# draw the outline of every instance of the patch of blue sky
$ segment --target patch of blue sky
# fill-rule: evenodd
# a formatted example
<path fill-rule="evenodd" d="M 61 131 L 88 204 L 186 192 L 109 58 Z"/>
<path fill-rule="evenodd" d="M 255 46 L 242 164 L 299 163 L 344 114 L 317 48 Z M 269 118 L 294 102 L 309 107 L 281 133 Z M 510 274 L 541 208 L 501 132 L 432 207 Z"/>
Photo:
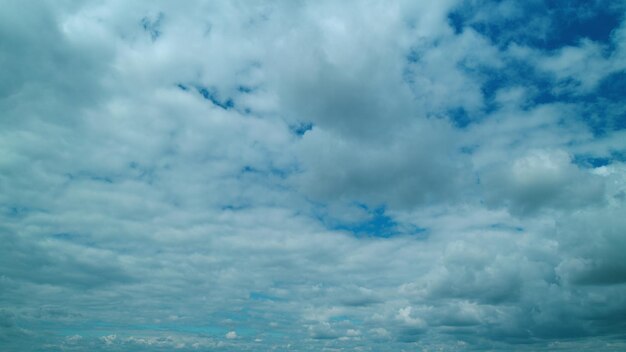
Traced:
<path fill-rule="evenodd" d="M 357 237 L 368 238 L 389 238 L 401 235 L 416 235 L 426 233 L 426 229 L 413 225 L 398 224 L 393 218 L 386 214 L 386 206 L 381 206 L 373 208 L 363 204 L 356 205 L 367 211 L 369 215 L 367 220 L 356 222 L 339 222 L 333 219 L 328 216 L 319 218 L 329 229 L 348 232 Z"/>
<path fill-rule="evenodd" d="M 605 123 L 605 128 L 610 131 L 621 130 L 626 129 L 626 71 L 621 71 L 605 77 L 600 83 L 596 91 L 594 106 L 602 110 L 598 116 L 605 117 L 601 120 Z"/>
<path fill-rule="evenodd" d="M 603 2 L 599 2 L 576 0 L 553 0 L 551 1 L 516 1 L 513 6 L 524 14 L 513 17 L 504 17 L 496 15 L 486 20 L 475 21 L 477 12 L 483 8 L 465 4 L 449 14 L 448 22 L 456 33 L 461 33 L 465 27 L 469 27 L 491 39 L 491 41 L 501 47 L 505 47 L 512 43 L 532 46 L 544 50 L 552 50 L 567 46 L 575 45 L 585 37 L 598 42 L 610 44 L 611 33 L 619 24 L 623 16 L 621 9 L 617 6 L 608 6 Z M 544 21 L 548 26 L 535 28 L 531 25 L 533 20 L 539 22 Z M 503 1 L 495 1 L 499 4 Z"/>
<path fill-rule="evenodd" d="M 501 108 L 497 100 L 497 95 L 501 90 L 516 87 L 527 87 L 529 93 L 528 100 L 521 105 L 522 109 L 531 108 L 539 104 L 543 104 L 575 99 L 565 93 L 555 93 L 555 87 L 557 83 L 554 78 L 539 71 L 528 63 L 522 60 L 508 60 L 506 68 L 494 68 L 486 66 L 482 66 L 469 68 L 459 64 L 458 68 L 479 82 L 484 104 L 482 108 L 470 111 L 462 106 L 450 107 L 445 113 L 453 125 L 460 129 L 465 128 L 473 123 L 480 122 L 490 114 Z"/>
<path fill-rule="evenodd" d="M 226 110 L 236 107 L 234 101 L 231 97 L 222 100 L 219 93 L 216 88 L 208 87 L 199 86 L 199 85 L 194 87 L 199 94 L 205 99 L 210 101 L 212 104 Z M 187 92 L 191 89 L 188 85 L 181 83 L 177 83 L 176 87 L 183 91 Z M 243 93 L 247 88 L 240 86 L 237 90 Z M 252 91 L 247 91 L 248 93 Z"/>
<path fill-rule="evenodd" d="M 465 108 L 461 107 L 456 107 L 458 108 L 450 109 L 447 113 L 447 115 L 456 128 L 465 128 L 473 122 L 472 118 Z"/>
<path fill-rule="evenodd" d="M 231 98 L 221 99 L 218 91 L 214 88 L 209 88 L 200 86 L 196 86 L 196 90 L 201 94 L 203 98 L 208 100 L 215 105 L 225 110 L 231 109 L 235 106 L 234 102 Z"/>
<path fill-rule="evenodd" d="M 270 177 L 282 179 L 285 179 L 294 172 L 296 171 L 295 168 L 279 168 L 271 166 L 264 168 L 258 168 L 248 165 L 243 166 L 239 172 L 239 176 L 253 175 L 260 177 Z"/>
<path fill-rule="evenodd" d="M 586 155 L 575 155 L 573 159 L 574 164 L 580 167 L 587 168 L 595 168 L 604 166 L 608 165 L 612 163 L 612 158 L 606 157 L 597 157 Z"/>
<path fill-rule="evenodd" d="M 339 223 L 332 226 L 331 229 L 349 232 L 358 237 L 377 237 L 388 238 L 393 236 L 399 234 L 396 222 L 392 218 L 385 214 L 385 207 L 379 207 L 374 209 L 370 209 L 364 205 L 360 206 L 367 210 L 370 216 L 368 220 L 352 223 Z"/>
<path fill-rule="evenodd" d="M 551 78 L 537 71 L 534 67 L 523 61 L 517 60 L 508 62 L 506 69 L 498 69 L 482 68 L 479 74 L 485 78 L 481 86 L 481 90 L 485 100 L 485 112 L 491 112 L 499 107 L 496 102 L 495 99 L 499 90 L 518 86 L 530 88 L 536 92 L 530 98 L 529 104 L 533 105 L 552 102 L 558 100 L 558 97 L 552 92 L 554 83 Z"/>
<path fill-rule="evenodd" d="M 626 101 L 626 71 L 620 71 L 610 75 L 606 77 L 600 82 L 596 91 L 597 95 L 614 102 L 622 102 Z"/>
<path fill-rule="evenodd" d="M 257 169 L 251 166 L 247 165 L 241 169 L 241 173 L 257 173 L 258 171 Z"/>
<path fill-rule="evenodd" d="M 575 45 L 583 38 L 587 38 L 598 42 L 609 43 L 611 32 L 618 27 L 623 16 L 622 12 L 616 7 L 612 8 L 603 2 L 596 2 L 585 0 L 554 0 L 545 2 L 553 23 L 551 28 L 553 32 L 548 36 L 548 40 L 543 43 L 548 48 L 555 48 L 567 45 Z"/>
<path fill-rule="evenodd" d="M 542 104 L 559 103 L 572 103 L 582 107 L 580 117 L 587 125 L 595 136 L 601 136 L 611 131 L 626 129 L 626 109 L 622 103 L 626 98 L 626 72 L 621 71 L 610 75 L 601 80 L 595 90 L 587 94 L 581 95 L 574 92 L 557 88 L 563 85 L 563 82 L 557 82 L 554 78 L 544 74 L 522 61 L 510 61 L 505 70 L 484 69 L 479 73 L 486 78 L 481 87 L 485 105 L 481 114 L 470 115 L 461 107 L 448 110 L 448 116 L 457 127 L 464 128 L 473 122 L 478 121 L 490 113 L 500 108 L 496 98 L 499 90 L 515 87 L 524 87 L 528 89 L 529 94 L 526 101 L 522 102 L 521 108 L 530 109 Z"/>
<path fill-rule="evenodd" d="M 601 155 L 579 154 L 574 155 L 573 160 L 574 164 L 580 167 L 585 168 L 596 168 L 610 165 L 616 162 L 626 162 L 626 150 L 613 150 L 607 155 Z"/>
<path fill-rule="evenodd" d="M 299 136 L 303 136 L 306 132 L 310 131 L 314 128 L 314 124 L 310 122 L 301 122 L 296 124 L 289 126 L 290 130 L 296 135 Z"/>
<path fill-rule="evenodd" d="M 142 27 L 150 36 L 153 42 L 157 40 L 162 34 L 160 27 L 164 16 L 163 12 L 159 12 L 155 18 L 151 18 L 147 16 L 142 18 L 140 22 Z"/>
<path fill-rule="evenodd" d="M 409 52 L 406 56 L 406 60 L 410 63 L 415 63 L 419 61 L 421 57 L 419 51 L 413 49 L 409 51 Z"/>
<path fill-rule="evenodd" d="M 610 75 L 601 80 L 596 89 L 588 94 L 575 96 L 570 94 L 566 94 L 555 97 L 555 100 L 579 104 L 582 108 L 582 117 L 592 131 L 597 136 L 601 136 L 614 131 L 626 129 L 626 106 L 624 103 L 626 100 L 626 72 L 622 71 Z"/>
<path fill-rule="evenodd" d="M 240 85 L 237 87 L 237 91 L 241 93 L 246 94 L 252 93 L 255 89 L 255 88 L 248 86 L 244 85 Z"/>
<path fill-rule="evenodd" d="M 582 119 L 588 126 L 593 133 L 595 137 L 601 137 L 612 131 L 620 130 L 626 128 L 626 112 L 617 115 L 613 115 L 613 112 L 604 105 L 600 104 L 590 104 L 585 107 L 582 115 Z"/>

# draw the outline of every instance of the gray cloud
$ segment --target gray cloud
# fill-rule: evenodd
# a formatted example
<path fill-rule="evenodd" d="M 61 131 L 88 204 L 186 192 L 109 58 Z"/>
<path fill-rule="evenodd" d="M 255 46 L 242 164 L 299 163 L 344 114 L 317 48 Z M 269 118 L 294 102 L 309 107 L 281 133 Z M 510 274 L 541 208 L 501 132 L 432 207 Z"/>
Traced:
<path fill-rule="evenodd" d="M 528 155 L 512 161 L 507 165 L 486 173 L 483 178 L 484 186 L 487 191 L 487 202 L 495 205 L 506 204 L 513 213 L 522 214 L 531 213 L 543 208 L 577 209 L 602 202 L 604 195 L 604 186 L 602 178 L 579 169 L 572 164 L 568 154 L 561 151 L 531 151 Z"/>

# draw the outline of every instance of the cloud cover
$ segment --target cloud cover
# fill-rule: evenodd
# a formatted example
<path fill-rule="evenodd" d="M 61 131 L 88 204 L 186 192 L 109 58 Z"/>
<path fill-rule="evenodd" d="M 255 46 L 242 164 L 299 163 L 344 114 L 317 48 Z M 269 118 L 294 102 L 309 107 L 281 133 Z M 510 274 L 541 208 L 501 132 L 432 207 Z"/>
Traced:
<path fill-rule="evenodd" d="M 621 258 L 626 246 L 626 119 L 623 107 L 626 60 L 624 3 L 543 1 L 337 2 L 38 2 L 8 1 L 0 12 L 0 61 L 4 70 L 0 86 L 0 346 L 7 351 L 332 350 L 445 350 L 579 350 L 618 351 L 626 348 L 626 266 Z"/>

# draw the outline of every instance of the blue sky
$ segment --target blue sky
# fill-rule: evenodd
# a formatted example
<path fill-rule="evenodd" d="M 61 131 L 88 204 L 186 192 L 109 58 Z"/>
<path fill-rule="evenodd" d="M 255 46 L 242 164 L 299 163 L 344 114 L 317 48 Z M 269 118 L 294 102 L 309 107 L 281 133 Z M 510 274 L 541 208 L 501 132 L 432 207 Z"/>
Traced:
<path fill-rule="evenodd" d="M 169 2 L 163 1 L 8 1 L 0 12 L 0 219 L 0 347 L 1 351 L 618 351 L 626 350 L 626 218 L 626 3 L 622 1 L 445 1 L 256 1 Z"/>

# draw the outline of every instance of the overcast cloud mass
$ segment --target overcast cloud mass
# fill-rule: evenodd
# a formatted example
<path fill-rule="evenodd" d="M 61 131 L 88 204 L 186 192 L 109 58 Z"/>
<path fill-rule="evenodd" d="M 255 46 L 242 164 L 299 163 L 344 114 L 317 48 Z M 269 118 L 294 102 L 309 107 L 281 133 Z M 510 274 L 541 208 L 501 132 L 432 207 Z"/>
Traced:
<path fill-rule="evenodd" d="M 37 1 L 3 0 L 0 7 L 0 351 L 625 351 L 626 341 L 626 1 L 505 0 L 499 1 Z"/>

